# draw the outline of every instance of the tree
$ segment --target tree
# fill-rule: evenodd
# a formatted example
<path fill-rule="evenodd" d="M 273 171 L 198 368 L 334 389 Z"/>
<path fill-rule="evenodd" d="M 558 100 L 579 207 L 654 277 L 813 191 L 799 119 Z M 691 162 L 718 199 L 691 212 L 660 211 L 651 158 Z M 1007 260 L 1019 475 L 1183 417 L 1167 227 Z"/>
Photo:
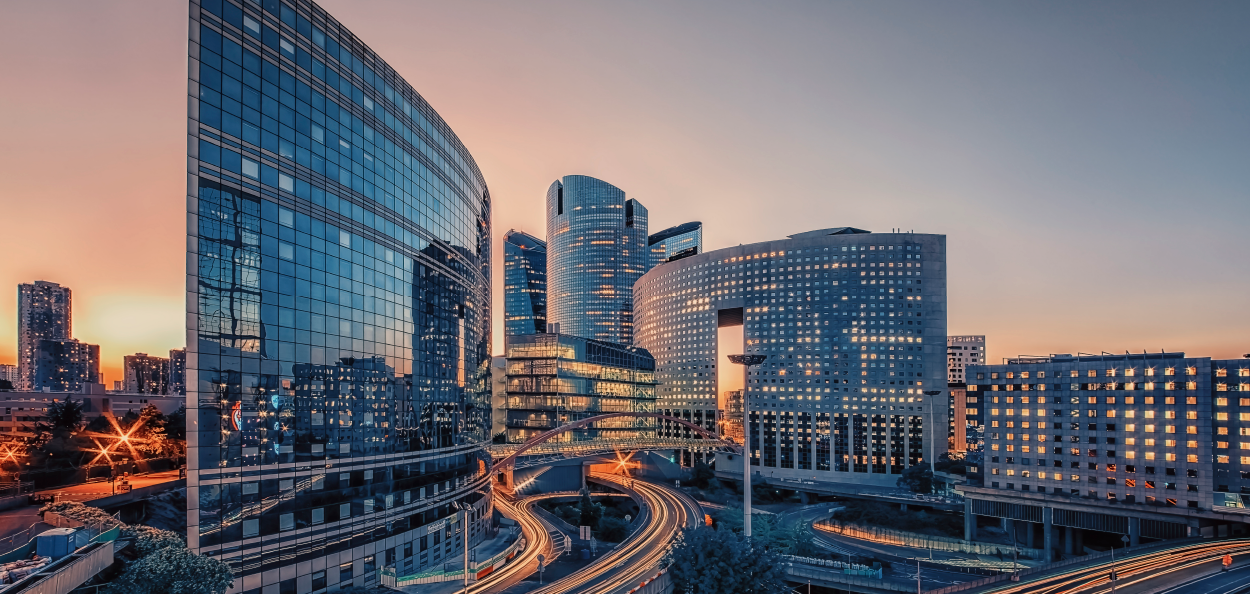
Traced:
<path fill-rule="evenodd" d="M 141 558 L 166 547 L 186 547 L 185 539 L 178 533 L 142 525 L 126 526 L 122 531 L 121 536 L 127 539 L 133 539 L 134 553 Z"/>
<path fill-rule="evenodd" d="M 938 472 L 942 472 L 950 474 L 966 475 L 966 469 L 968 464 L 963 453 L 954 453 L 946 452 L 941 454 L 935 464 L 935 468 Z"/>
<path fill-rule="evenodd" d="M 740 535 L 727 530 L 702 526 L 682 533 L 665 556 L 669 574 L 674 584 L 674 592 L 685 594 L 777 594 L 791 591 L 784 582 L 779 556 Z"/>
<path fill-rule="evenodd" d="M 715 479 L 715 473 L 711 466 L 701 461 L 696 460 L 691 472 L 691 475 L 689 480 L 691 485 L 700 488 L 706 488 L 711 481 Z"/>
<path fill-rule="evenodd" d="M 603 517 L 599 522 L 598 533 L 601 540 L 612 542 L 619 542 L 625 539 L 629 533 L 629 528 L 627 523 L 621 518 L 613 516 Z"/>
<path fill-rule="evenodd" d="M 0 391 L 10 391 L 14 389 L 14 387 L 11 381 L 6 379 L 0 379 Z"/>
<path fill-rule="evenodd" d="M 77 431 L 81 427 L 83 419 L 82 405 L 81 401 L 75 401 L 68 394 L 63 401 L 53 401 L 48 405 L 44 419 L 36 422 L 34 428 L 37 433 L 46 433 L 51 434 L 53 438 L 68 438 L 70 434 Z"/>
<path fill-rule="evenodd" d="M 167 546 L 143 557 L 127 567 L 122 574 L 105 588 L 105 594 L 222 594 L 234 584 L 229 565 L 216 559 L 192 553 L 185 547 Z"/>
<path fill-rule="evenodd" d="M 588 490 L 584 489 L 581 492 L 581 499 L 579 503 L 580 519 L 580 525 L 590 526 L 593 530 L 598 527 L 603 514 L 603 508 L 592 501 Z"/>
<path fill-rule="evenodd" d="M 932 492 L 933 474 L 927 466 L 919 465 L 914 465 L 907 468 L 896 482 L 897 487 L 906 488 L 915 493 L 927 494 Z"/>

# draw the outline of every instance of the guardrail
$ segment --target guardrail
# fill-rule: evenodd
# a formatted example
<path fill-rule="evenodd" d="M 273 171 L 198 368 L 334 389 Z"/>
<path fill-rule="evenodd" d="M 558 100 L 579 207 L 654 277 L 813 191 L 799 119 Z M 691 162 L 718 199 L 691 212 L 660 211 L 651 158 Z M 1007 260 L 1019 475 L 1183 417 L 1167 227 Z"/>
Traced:
<path fill-rule="evenodd" d="M 390 588 L 400 588 L 411 585 L 447 582 L 463 580 L 465 571 L 462 563 L 458 569 L 450 570 L 445 563 L 442 568 L 434 568 L 415 574 L 399 577 L 394 567 L 384 567 L 378 569 L 379 583 Z M 514 543 L 498 554 L 485 561 L 473 563 L 470 572 L 470 582 L 475 581 L 501 567 L 515 557 L 517 553 L 525 549 L 528 544 L 523 535 Z"/>
<path fill-rule="evenodd" d="M 892 529 L 841 523 L 824 520 L 811 523 L 813 529 L 881 544 L 915 548 L 983 555 L 1008 554 L 1013 550 L 1013 546 L 988 543 L 971 543 L 956 539 L 931 536 Z M 1020 557 L 1030 559 L 1039 559 L 1044 557 L 1044 550 L 1038 549 L 1015 547 Z"/>

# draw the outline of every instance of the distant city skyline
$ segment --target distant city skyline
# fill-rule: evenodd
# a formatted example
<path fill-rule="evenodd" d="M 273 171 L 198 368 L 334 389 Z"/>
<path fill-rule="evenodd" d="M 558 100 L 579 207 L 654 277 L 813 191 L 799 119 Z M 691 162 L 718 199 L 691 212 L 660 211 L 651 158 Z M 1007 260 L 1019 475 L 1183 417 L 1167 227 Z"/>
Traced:
<path fill-rule="evenodd" d="M 1250 87 L 1234 57 L 1249 50 L 1250 7 L 1137 4 L 947 7 L 832 4 L 767 7 L 745 4 L 519 5 L 360 3 L 330 0 L 323 3 L 422 90 L 479 160 L 494 202 L 494 353 L 502 353 L 502 233 L 510 228 L 544 236 L 543 199 L 550 180 L 572 172 L 610 180 L 651 208 L 654 230 L 697 219 L 706 225 L 705 249 L 713 250 L 785 236 L 800 216 L 812 227 L 854 226 L 879 232 L 919 229 L 948 236 L 949 333 L 992 335 L 988 363 L 1023 353 L 1164 350 L 1227 359 L 1246 353 L 1250 321 L 1233 315 L 1250 287 L 1245 264 L 1234 258 L 1250 246 L 1239 225 L 1250 213 L 1250 119 L 1244 110 Z M 15 87 L 41 90 L 6 97 L 0 123 L 0 189 L 7 219 L 32 223 L 6 226 L 0 273 L 0 363 L 17 363 L 17 284 L 45 280 L 74 288 L 74 337 L 101 346 L 101 367 L 108 383 L 120 379 L 123 355 L 182 348 L 185 328 L 185 161 L 185 5 L 80 2 L 15 4 L 0 30 L 0 76 Z M 468 29 L 484 33 L 476 49 L 433 64 L 421 57 L 451 46 Z M 564 40 L 536 35 L 553 24 L 569 25 Z M 1153 318 L 1185 315 L 1186 325 L 1157 325 Z M 611 23 L 593 28 L 570 26 L 580 22 Z"/>

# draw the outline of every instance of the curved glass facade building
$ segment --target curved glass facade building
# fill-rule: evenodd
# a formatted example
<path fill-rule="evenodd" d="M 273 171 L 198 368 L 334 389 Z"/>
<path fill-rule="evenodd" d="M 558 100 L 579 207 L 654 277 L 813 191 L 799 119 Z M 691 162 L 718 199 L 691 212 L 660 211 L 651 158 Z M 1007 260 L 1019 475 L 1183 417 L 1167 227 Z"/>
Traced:
<path fill-rule="evenodd" d="M 546 332 L 546 320 L 547 246 L 546 242 L 522 231 L 510 230 L 504 237 L 504 317 L 505 343 L 511 337 Z"/>
<path fill-rule="evenodd" d="M 946 450 L 948 406 L 945 393 L 931 400 L 924 391 L 946 389 L 946 311 L 945 236 L 921 234 L 875 234 L 852 228 L 836 228 L 797 234 L 784 239 L 717 250 L 666 263 L 643 276 L 635 286 L 636 345 L 648 350 L 656 359 L 659 411 L 713 428 L 719 418 L 717 365 L 718 353 L 718 328 L 742 326 L 742 345 L 729 350 L 769 357 L 745 379 L 753 464 L 763 478 L 894 486 L 902 471 Z M 685 436 L 686 429 L 661 427 L 661 435 Z M 722 465 L 718 473 L 740 473 L 740 463 Z M 736 366 L 721 373 L 743 374 Z"/>
<path fill-rule="evenodd" d="M 650 267 L 647 210 L 637 200 L 627 199 L 624 191 L 604 181 L 587 176 L 571 175 L 552 183 L 547 193 L 548 285 L 548 323 L 559 325 L 559 333 L 627 345 L 633 341 L 633 285 Z"/>
<path fill-rule="evenodd" d="M 273 0 L 192 0 L 190 7 L 187 336 L 188 476 L 188 538 L 191 549 L 229 562 L 236 576 L 233 593 L 315 592 L 376 584 L 381 567 L 406 576 L 460 554 L 462 538 L 480 541 L 492 511 L 484 446 L 490 437 L 490 197 L 480 171 L 456 135 L 420 95 L 359 39 L 314 3 Z M 467 527 L 454 510 L 457 502 L 472 506 Z"/>
<path fill-rule="evenodd" d="M 702 222 L 695 221 L 665 229 L 650 235 L 648 241 L 651 254 L 651 267 L 657 266 L 662 263 L 696 255 L 703 251 L 702 238 Z"/>

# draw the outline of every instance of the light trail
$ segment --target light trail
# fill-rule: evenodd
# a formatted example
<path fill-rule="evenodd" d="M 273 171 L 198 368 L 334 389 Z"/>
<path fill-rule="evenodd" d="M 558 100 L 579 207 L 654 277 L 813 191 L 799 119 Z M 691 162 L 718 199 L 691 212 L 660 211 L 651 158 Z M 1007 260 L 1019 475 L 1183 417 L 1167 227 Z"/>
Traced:
<path fill-rule="evenodd" d="M 559 494 L 552 494 L 547 496 L 532 497 L 517 503 L 500 496 L 495 497 L 495 505 L 500 513 L 518 522 L 527 543 L 526 548 L 513 559 L 497 570 L 470 585 L 469 593 L 483 593 L 493 590 L 502 590 L 515 584 L 537 571 L 537 555 L 545 554 L 547 564 L 555 560 L 553 544 L 548 526 L 532 511 L 532 506 L 539 500 Z"/>

